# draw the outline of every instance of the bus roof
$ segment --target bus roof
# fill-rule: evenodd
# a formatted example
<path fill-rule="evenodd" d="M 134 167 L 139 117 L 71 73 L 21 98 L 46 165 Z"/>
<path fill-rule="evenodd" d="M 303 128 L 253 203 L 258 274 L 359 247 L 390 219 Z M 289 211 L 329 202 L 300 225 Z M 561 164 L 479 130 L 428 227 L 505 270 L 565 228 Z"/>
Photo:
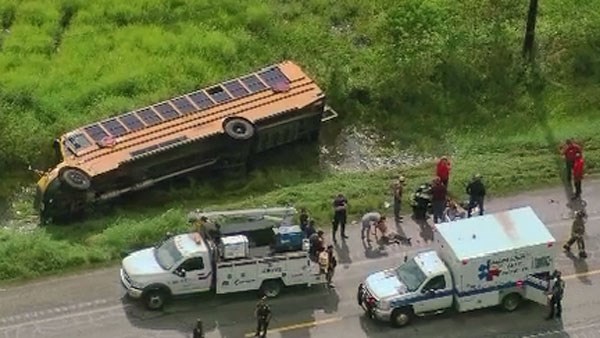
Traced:
<path fill-rule="evenodd" d="M 121 163 L 149 153 L 187 143 L 216 134 L 223 133 L 222 122 L 226 117 L 235 116 L 246 118 L 252 123 L 275 116 L 287 111 L 308 106 L 324 98 L 324 94 L 315 82 L 304 73 L 300 67 L 290 61 L 283 62 L 265 67 L 255 72 L 142 108 L 138 109 L 85 126 L 64 134 L 61 139 L 71 155 L 65 158 L 65 162 L 76 162 L 92 175 L 113 169 Z"/>

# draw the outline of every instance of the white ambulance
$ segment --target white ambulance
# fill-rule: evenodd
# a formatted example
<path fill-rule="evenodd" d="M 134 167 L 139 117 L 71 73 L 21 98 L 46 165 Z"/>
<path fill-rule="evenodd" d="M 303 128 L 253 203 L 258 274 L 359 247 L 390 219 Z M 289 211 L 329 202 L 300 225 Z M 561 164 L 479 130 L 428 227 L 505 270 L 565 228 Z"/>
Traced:
<path fill-rule="evenodd" d="M 358 304 L 373 318 L 389 322 L 398 327 L 407 325 L 413 317 L 441 313 L 454 308 L 460 312 L 500 305 L 506 311 L 515 311 L 523 300 L 530 300 L 543 304 L 547 303 L 548 276 L 554 271 L 555 240 L 547 228 L 529 206 L 504 212 L 439 224 L 434 227 L 435 237 L 433 250 L 422 252 L 399 266 L 372 274 L 358 287 Z"/>
<path fill-rule="evenodd" d="M 160 310 L 170 297 L 214 290 L 218 294 L 254 290 L 258 290 L 267 297 L 277 297 L 284 286 L 323 284 L 326 278 L 320 272 L 318 264 L 311 261 L 308 252 L 308 241 L 304 240 L 302 248 L 294 251 L 280 252 L 274 251 L 270 245 L 262 245 L 253 233 L 265 238 L 264 229 L 269 230 L 275 236 L 279 230 L 268 222 L 262 223 L 262 217 L 255 217 L 260 210 L 237 211 L 238 218 L 252 217 L 243 222 L 244 234 L 225 235 L 213 238 L 208 232 L 183 234 L 172 236 L 156 246 L 134 252 L 123 259 L 120 274 L 121 282 L 130 297 L 137 299 L 142 299 L 149 310 Z M 230 231 L 240 231 L 229 224 Z"/>

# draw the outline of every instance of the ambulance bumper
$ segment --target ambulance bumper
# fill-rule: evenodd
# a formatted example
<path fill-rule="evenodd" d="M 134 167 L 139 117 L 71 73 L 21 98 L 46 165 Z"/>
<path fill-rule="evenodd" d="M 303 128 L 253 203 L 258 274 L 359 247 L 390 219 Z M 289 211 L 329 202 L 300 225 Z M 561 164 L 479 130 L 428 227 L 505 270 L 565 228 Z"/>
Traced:
<path fill-rule="evenodd" d="M 357 299 L 359 304 L 370 318 L 377 320 L 386 322 L 390 321 L 392 310 L 394 309 L 384 310 L 378 308 L 376 303 L 369 299 L 370 297 L 369 292 L 363 284 L 360 284 L 358 290 Z"/>

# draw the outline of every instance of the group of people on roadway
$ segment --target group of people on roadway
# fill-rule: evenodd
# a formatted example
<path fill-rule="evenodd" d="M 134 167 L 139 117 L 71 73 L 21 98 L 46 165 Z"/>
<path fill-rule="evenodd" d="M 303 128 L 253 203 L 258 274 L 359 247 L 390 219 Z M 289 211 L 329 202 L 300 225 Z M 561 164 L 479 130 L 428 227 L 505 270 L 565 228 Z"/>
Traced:
<path fill-rule="evenodd" d="M 462 205 L 449 197 L 448 191 L 451 169 L 450 159 L 443 155 L 437 163 L 435 177 L 427 187 L 421 186 L 417 193 L 426 192 L 429 196 L 431 213 L 434 223 L 447 222 L 466 217 L 471 218 L 474 210 L 480 215 L 484 215 L 484 200 L 487 192 L 480 173 L 475 175 L 464 190 L 469 197 L 468 203 Z M 300 225 L 310 243 L 309 254 L 312 260 L 319 263 L 321 273 L 325 274 L 328 286 L 333 287 L 332 280 L 337 263 L 332 244 L 325 245 L 324 230 L 316 229 L 315 221 L 310 218 L 306 208 L 301 208 L 299 217 Z M 584 164 L 582 147 L 569 138 L 561 148 L 566 164 L 566 181 L 571 188 L 572 199 L 581 199 Z M 378 230 L 384 244 L 410 243 L 411 239 L 400 235 L 386 226 L 387 217 L 378 211 L 365 213 L 361 219 L 361 239 L 371 243 L 370 235 L 373 229 L 376 241 Z M 549 311 L 548 320 L 562 315 L 562 301 L 565 284 L 559 271 L 555 271 L 549 276 L 548 297 Z M 346 228 L 348 217 L 348 199 L 340 192 L 333 198 L 332 238 L 335 243 L 338 230 L 342 240 L 347 239 Z M 565 251 L 570 252 L 571 246 L 577 242 L 580 258 L 586 258 L 584 239 L 586 213 L 577 210 L 569 239 L 563 247 Z M 402 223 L 403 219 L 401 212 L 406 179 L 401 175 L 391 184 L 394 220 L 396 224 Z M 262 297 L 256 306 L 255 315 L 257 322 L 256 337 L 266 337 L 268 327 L 272 314 L 265 297 Z"/>

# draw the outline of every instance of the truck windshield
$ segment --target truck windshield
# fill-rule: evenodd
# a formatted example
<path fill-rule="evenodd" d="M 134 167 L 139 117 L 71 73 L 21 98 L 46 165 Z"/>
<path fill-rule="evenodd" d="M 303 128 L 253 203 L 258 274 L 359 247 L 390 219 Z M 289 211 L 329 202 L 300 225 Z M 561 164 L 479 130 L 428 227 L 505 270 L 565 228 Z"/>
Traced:
<path fill-rule="evenodd" d="M 400 281 L 404 283 L 409 291 L 413 292 L 417 290 L 420 285 L 426 280 L 426 276 L 413 258 L 405 264 L 403 264 L 396 269 L 396 273 Z"/>
<path fill-rule="evenodd" d="M 184 257 L 178 249 L 173 238 L 167 240 L 155 250 L 155 254 L 157 262 L 162 268 L 166 270 L 170 270 L 173 266 L 175 264 L 180 261 Z"/>

